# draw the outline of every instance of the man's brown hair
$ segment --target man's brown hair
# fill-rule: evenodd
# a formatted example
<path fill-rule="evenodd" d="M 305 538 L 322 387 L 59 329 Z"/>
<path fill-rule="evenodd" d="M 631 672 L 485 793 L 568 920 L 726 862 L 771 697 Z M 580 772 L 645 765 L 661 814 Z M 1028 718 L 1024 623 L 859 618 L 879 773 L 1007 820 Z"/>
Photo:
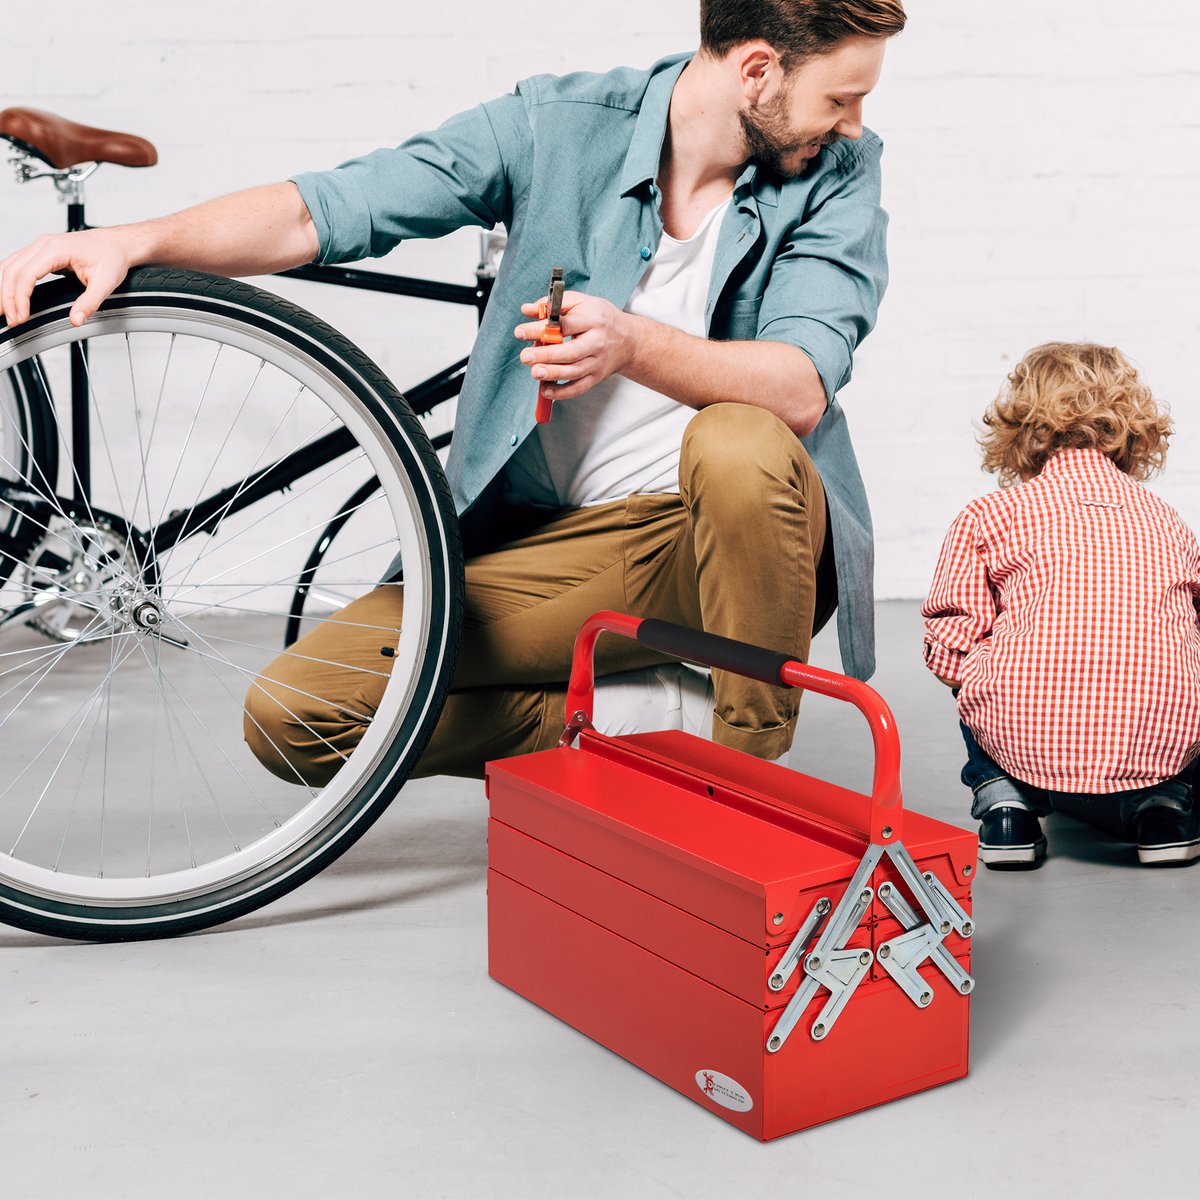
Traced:
<path fill-rule="evenodd" d="M 701 0 L 701 50 L 715 57 L 722 57 L 735 46 L 757 39 L 765 40 L 774 48 L 785 71 L 804 59 L 827 53 L 843 40 L 851 36 L 890 37 L 902 31 L 907 19 L 901 0 Z"/>

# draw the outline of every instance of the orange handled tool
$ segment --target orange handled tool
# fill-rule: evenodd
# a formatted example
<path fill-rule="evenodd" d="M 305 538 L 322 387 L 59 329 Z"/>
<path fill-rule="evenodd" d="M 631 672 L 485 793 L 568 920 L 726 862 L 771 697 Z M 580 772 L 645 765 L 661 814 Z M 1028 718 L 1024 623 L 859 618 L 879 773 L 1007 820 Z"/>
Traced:
<path fill-rule="evenodd" d="M 562 343 L 564 339 L 561 327 L 561 313 L 564 290 L 564 270 L 560 266 L 552 269 L 547 298 L 539 302 L 538 318 L 546 323 L 541 337 L 535 342 L 535 346 L 556 345 Z M 540 382 L 535 414 L 537 423 L 541 424 L 549 422 L 552 414 L 552 400 L 542 394 L 542 385 Z"/>

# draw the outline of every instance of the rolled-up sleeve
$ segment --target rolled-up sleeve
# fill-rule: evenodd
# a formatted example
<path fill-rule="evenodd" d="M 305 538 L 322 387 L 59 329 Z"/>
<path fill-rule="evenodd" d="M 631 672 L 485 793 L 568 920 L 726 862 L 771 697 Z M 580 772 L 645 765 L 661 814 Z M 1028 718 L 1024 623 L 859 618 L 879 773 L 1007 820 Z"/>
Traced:
<path fill-rule="evenodd" d="M 510 222 L 514 196 L 519 194 L 531 156 L 531 135 L 526 106 L 519 93 L 513 93 L 454 116 L 434 131 L 414 136 L 396 148 L 378 150 L 329 170 L 292 176 L 317 228 L 320 263 L 336 263 L 381 256 L 407 238 L 437 238 L 466 225 L 489 227 Z"/>
<path fill-rule="evenodd" d="M 873 134 L 867 134 L 842 165 L 823 182 L 814 203 L 775 257 L 759 314 L 758 338 L 792 344 L 805 352 L 816 366 L 829 400 L 850 380 L 854 350 L 873 328 L 887 281 L 886 236 L 887 216 L 880 204 L 882 142 Z"/>
<path fill-rule="evenodd" d="M 963 663 L 972 648 L 990 634 L 997 615 L 996 601 L 987 576 L 986 564 L 980 549 L 980 532 L 976 518 L 967 509 L 955 521 L 945 537 L 928 596 L 920 611 L 924 621 L 924 656 L 927 667 L 940 678 L 960 681 Z"/>

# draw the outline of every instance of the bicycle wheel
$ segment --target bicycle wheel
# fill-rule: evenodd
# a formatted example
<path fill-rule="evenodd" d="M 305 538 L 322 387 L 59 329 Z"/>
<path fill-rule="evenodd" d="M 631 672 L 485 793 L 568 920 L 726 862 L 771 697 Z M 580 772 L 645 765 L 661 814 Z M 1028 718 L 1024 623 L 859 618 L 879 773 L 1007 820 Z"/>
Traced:
<path fill-rule="evenodd" d="M 66 319 L 79 287 L 66 279 L 38 287 L 29 322 L 0 331 L 0 394 L 34 396 L 62 463 L 56 483 L 31 454 L 0 463 L 0 510 L 11 525 L 0 546 L 6 570 L 0 592 L 0 919 L 37 931 L 96 940 L 154 937 L 205 927 L 257 908 L 310 878 L 362 835 L 407 778 L 433 730 L 454 670 L 462 611 L 462 567 L 454 512 L 441 468 L 420 424 L 377 367 L 335 331 L 295 306 L 245 284 L 184 272 L 140 270 L 79 330 Z M 332 779 L 320 788 L 263 771 L 242 739 L 243 697 L 281 647 L 288 608 L 314 537 L 367 480 L 379 480 L 354 515 L 369 531 L 342 583 L 352 598 L 403 571 L 404 627 L 371 631 L 392 649 L 379 706 Z M 72 359 L 83 385 L 71 396 Z M 37 382 L 32 394 L 12 381 Z"/>

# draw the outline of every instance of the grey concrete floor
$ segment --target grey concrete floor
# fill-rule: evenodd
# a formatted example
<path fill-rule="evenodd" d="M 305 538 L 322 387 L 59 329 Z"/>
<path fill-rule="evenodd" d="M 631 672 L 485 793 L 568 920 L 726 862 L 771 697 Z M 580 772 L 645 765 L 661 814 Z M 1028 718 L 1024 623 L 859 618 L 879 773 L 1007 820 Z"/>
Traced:
<path fill-rule="evenodd" d="M 341 862 L 282 902 L 219 929 L 172 941 L 108 946 L 71 944 L 0 928 L 0 1004 L 4 1044 L 0 1094 L 0 1191 L 11 1197 L 770 1197 L 1194 1197 L 1200 1087 L 1196 953 L 1200 869 L 1145 871 L 1131 854 L 1057 818 L 1050 821 L 1051 860 L 1034 875 L 982 873 L 977 882 L 971 1075 L 966 1080 L 762 1146 L 486 977 L 485 806 L 481 785 L 440 778 L 409 786 L 376 827 Z M 873 683 L 896 711 L 903 744 L 906 805 L 959 824 L 967 823 L 952 702 L 920 665 L 917 605 L 897 602 L 879 607 L 880 669 Z M 859 789 L 869 785 L 870 743 L 858 716 L 829 700 L 808 696 L 792 764 Z M 837 645 L 828 634 L 817 640 L 813 661 L 833 666 Z"/>

